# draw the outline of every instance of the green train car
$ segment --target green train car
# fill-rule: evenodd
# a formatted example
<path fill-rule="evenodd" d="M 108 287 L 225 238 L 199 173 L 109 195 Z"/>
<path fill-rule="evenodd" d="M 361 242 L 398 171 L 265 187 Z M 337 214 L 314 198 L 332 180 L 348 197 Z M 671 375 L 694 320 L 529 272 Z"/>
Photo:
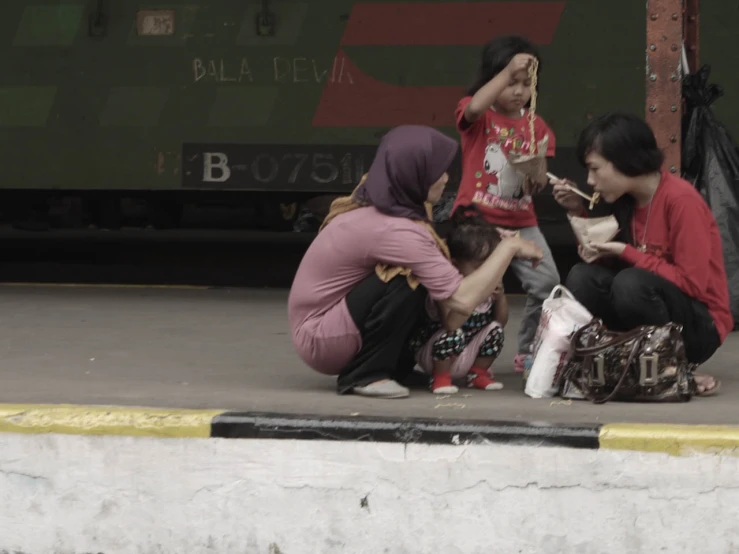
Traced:
<path fill-rule="evenodd" d="M 50 228 L 98 225 L 113 227 L 130 224 L 163 227 L 291 228 L 302 207 L 313 197 L 349 192 L 370 163 L 379 138 L 392 126 L 407 123 L 429 124 L 456 138 L 452 115 L 458 98 L 474 76 L 482 44 L 497 34 L 524 34 L 540 46 L 543 59 L 538 110 L 558 135 L 557 155 L 551 166 L 555 173 L 582 178 L 572 152 L 578 133 L 592 116 L 611 109 L 645 112 L 645 0 L 372 1 L 338 0 L 169 0 L 165 2 L 122 0 L 15 0 L 3 4 L 0 31 L 5 68 L 0 85 L 0 127 L 2 168 L 0 211 L 5 222 Z M 739 130 L 739 84 L 734 33 L 739 13 L 731 2 L 705 2 L 701 7 L 701 59 L 713 66 L 713 79 L 724 86 L 728 98 L 715 106 L 719 116 L 734 134 Z M 547 195 L 536 200 L 543 225 L 562 218 Z"/>

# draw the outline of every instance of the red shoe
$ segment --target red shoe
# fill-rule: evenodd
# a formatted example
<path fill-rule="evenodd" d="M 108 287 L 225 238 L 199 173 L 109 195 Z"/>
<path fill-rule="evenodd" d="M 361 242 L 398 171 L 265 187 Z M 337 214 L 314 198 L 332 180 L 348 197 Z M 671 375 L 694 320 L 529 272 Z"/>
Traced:
<path fill-rule="evenodd" d="M 491 378 L 487 370 L 485 370 L 478 368 L 473 368 L 467 376 L 468 382 L 468 387 L 489 391 L 503 389 L 503 384 L 498 382 Z"/>
<path fill-rule="evenodd" d="M 431 391 L 435 394 L 454 394 L 459 391 L 458 387 L 453 385 L 451 375 L 450 373 L 441 374 L 433 376 L 431 386 Z"/>

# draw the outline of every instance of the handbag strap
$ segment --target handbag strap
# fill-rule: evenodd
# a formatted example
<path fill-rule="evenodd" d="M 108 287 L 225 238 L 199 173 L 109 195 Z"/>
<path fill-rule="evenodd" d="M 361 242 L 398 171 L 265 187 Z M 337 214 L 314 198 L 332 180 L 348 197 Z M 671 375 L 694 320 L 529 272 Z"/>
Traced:
<path fill-rule="evenodd" d="M 604 330 L 604 326 L 601 320 L 594 318 L 590 323 L 584 326 L 574 333 L 571 340 L 570 353 L 584 356 L 586 365 L 591 365 L 593 356 L 613 347 L 622 345 L 634 340 L 629 356 L 617 383 L 613 390 L 604 399 L 597 399 L 584 390 L 586 398 L 596 404 L 604 404 L 614 397 L 622 385 L 628 372 L 637 356 L 643 341 L 649 334 L 651 328 L 643 326 L 624 333 L 618 333 L 609 341 L 601 345 L 584 347 L 577 347 L 582 335 L 594 328 L 598 331 Z M 568 378 L 571 370 L 561 377 Z M 595 336 L 591 335 L 591 341 Z"/>
<path fill-rule="evenodd" d="M 570 345 L 566 359 L 569 361 L 577 350 L 577 346 L 583 334 L 594 327 L 598 330 L 603 330 L 603 322 L 597 318 L 593 318 L 590 322 L 574 332 L 570 340 Z M 566 382 L 570 377 L 574 369 L 572 365 L 568 363 L 564 371 L 561 372 L 558 377 L 555 385 L 558 391 L 564 382 Z"/>
<path fill-rule="evenodd" d="M 629 357 L 625 365 L 618 381 L 611 393 L 602 399 L 592 399 L 594 404 L 604 404 L 611 400 L 618 392 L 623 383 L 630 368 L 631 368 L 642 345 L 643 337 L 638 340 L 634 341 Z"/>
<path fill-rule="evenodd" d="M 575 342 L 575 353 L 579 355 L 590 356 L 598 354 L 610 348 L 623 345 L 632 340 L 637 339 L 637 341 L 646 337 L 651 332 L 651 328 L 643 326 L 627 332 L 621 333 L 615 333 L 612 339 L 597 346 L 578 348 Z"/>

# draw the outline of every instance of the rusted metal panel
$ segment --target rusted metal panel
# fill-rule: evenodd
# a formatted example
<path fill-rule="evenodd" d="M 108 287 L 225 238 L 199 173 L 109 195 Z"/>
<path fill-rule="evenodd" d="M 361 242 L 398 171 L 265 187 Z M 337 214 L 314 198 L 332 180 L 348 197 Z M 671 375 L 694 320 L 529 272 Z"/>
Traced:
<path fill-rule="evenodd" d="M 647 4 L 646 107 L 646 118 L 655 133 L 659 146 L 664 150 L 666 158 L 666 166 L 672 173 L 679 173 L 681 140 L 680 136 L 682 111 L 681 100 L 683 25 L 683 0 L 649 0 Z"/>
<path fill-rule="evenodd" d="M 699 68 L 700 36 L 700 13 L 699 0 L 684 0 L 684 22 L 683 27 L 684 43 L 686 51 L 688 64 L 690 72 L 696 72 Z"/>

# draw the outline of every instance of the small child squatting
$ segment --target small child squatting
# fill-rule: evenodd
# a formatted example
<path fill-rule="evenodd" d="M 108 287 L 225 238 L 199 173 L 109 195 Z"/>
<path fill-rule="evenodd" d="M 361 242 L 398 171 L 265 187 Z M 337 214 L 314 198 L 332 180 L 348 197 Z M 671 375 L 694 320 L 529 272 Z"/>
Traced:
<path fill-rule="evenodd" d="M 508 302 L 500 284 L 494 294 L 475 308 L 471 316 L 455 330 L 447 330 L 443 328 L 440 310 L 444 308 L 427 299 L 427 318 L 422 327 L 411 341 L 418 366 L 425 372 L 432 374 L 431 389 L 435 394 L 454 394 L 460 389 L 453 382 L 465 381 L 466 386 L 483 390 L 501 390 L 503 385 L 495 381 L 491 367 L 502 351 L 504 340 L 504 328 L 508 320 Z M 474 207 L 465 207 L 456 211 L 452 219 L 452 228 L 447 238 L 447 242 L 454 265 L 466 276 L 476 270 L 485 260 L 500 242 L 500 237 L 496 229 L 485 221 Z"/>

